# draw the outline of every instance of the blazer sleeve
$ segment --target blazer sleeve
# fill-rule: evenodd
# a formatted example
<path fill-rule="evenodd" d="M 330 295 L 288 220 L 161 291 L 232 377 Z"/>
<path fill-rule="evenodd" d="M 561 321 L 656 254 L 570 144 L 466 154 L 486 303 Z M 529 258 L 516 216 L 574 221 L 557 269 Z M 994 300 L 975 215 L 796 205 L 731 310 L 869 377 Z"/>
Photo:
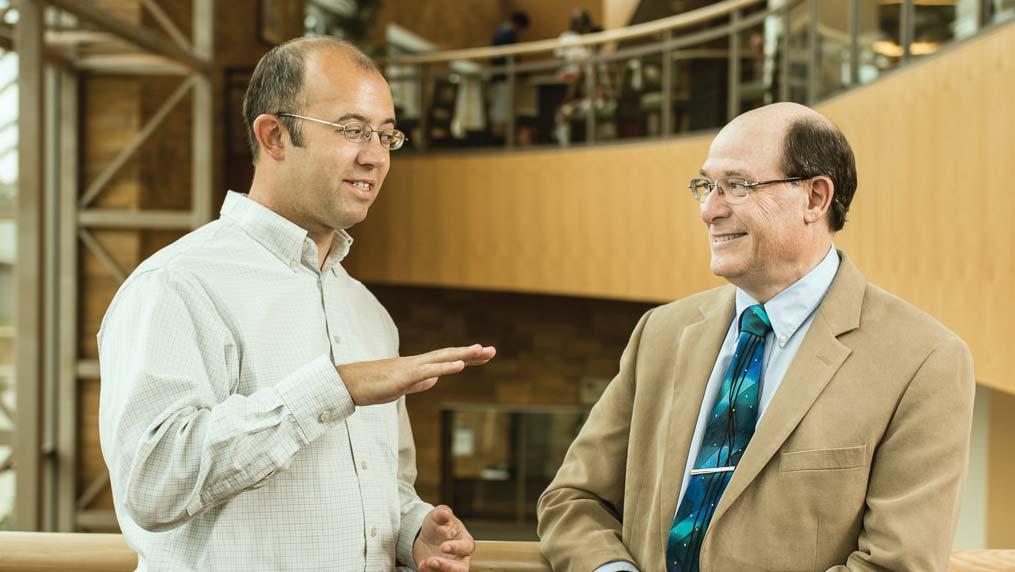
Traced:
<path fill-rule="evenodd" d="M 631 418 L 636 386 L 636 367 L 640 342 L 651 311 L 640 319 L 621 358 L 620 370 L 591 411 L 587 421 L 570 447 L 553 481 L 539 499 L 537 511 L 541 551 L 555 570 L 593 570 L 604 564 L 619 561 L 636 562 L 622 542 L 622 516 Z"/>
<path fill-rule="evenodd" d="M 965 342 L 953 337 L 941 343 L 929 354 L 902 395 L 894 416 L 873 458 L 865 511 L 857 549 L 848 558 L 846 564 L 830 568 L 829 572 L 892 570 L 896 572 L 946 571 L 960 508 L 961 494 L 967 469 L 975 385 L 971 356 Z"/>

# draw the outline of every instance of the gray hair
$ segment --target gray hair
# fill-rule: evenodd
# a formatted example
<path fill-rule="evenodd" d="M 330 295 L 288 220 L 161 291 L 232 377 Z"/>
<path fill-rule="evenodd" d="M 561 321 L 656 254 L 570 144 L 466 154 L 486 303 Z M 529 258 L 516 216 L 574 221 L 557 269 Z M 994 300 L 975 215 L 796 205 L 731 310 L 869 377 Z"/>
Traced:
<path fill-rule="evenodd" d="M 259 152 L 259 144 L 253 129 L 254 120 L 261 114 L 299 113 L 306 102 L 302 95 L 306 57 L 316 49 L 338 49 L 344 52 L 352 63 L 360 70 L 382 74 L 375 62 L 351 43 L 328 37 L 305 37 L 291 40 L 273 48 L 262 57 L 255 68 L 244 97 L 243 114 L 249 143 L 255 165 Z M 293 117 L 279 117 L 289 133 L 294 146 L 303 146 L 302 135 L 299 123 Z"/>

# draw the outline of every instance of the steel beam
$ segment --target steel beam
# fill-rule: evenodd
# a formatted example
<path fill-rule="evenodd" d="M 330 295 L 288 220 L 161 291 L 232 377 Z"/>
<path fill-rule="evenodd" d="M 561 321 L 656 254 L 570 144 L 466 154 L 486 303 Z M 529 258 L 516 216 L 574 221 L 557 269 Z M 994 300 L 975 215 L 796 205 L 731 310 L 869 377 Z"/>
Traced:
<path fill-rule="evenodd" d="M 56 440 L 58 471 L 56 514 L 56 529 L 62 532 L 75 532 L 75 499 L 77 495 L 78 423 L 77 351 L 78 347 L 78 299 L 79 293 L 78 274 L 77 211 L 78 181 L 78 79 L 76 74 L 64 72 L 61 76 L 61 94 L 60 108 L 61 126 L 60 171 L 59 298 L 58 302 L 61 321 L 58 343 L 58 389 L 57 393 L 58 415 Z"/>
<path fill-rule="evenodd" d="M 192 132 L 192 193 L 191 198 L 192 224 L 195 228 L 210 221 L 212 217 L 213 171 L 215 148 L 213 144 L 215 119 L 211 77 L 206 74 L 195 74 L 193 79 Z M 214 44 L 214 0 L 193 0 L 193 48 L 196 55 L 205 60 L 212 60 Z"/>
<path fill-rule="evenodd" d="M 147 51 L 163 55 L 185 64 L 196 71 L 208 73 L 210 69 L 210 61 L 199 56 L 194 52 L 182 48 L 172 42 L 141 27 L 121 20 L 98 7 L 92 0 L 43 0 L 51 5 L 67 12 L 103 30 L 114 34 Z M 202 0 L 194 0 L 194 4 L 200 4 Z"/>
<path fill-rule="evenodd" d="M 17 530 L 35 531 L 40 529 L 40 459 L 42 430 L 40 412 L 43 375 L 44 326 L 40 283 L 43 271 L 44 153 L 44 92 L 43 88 L 44 56 L 43 34 L 44 30 L 43 4 L 36 0 L 19 0 L 19 22 L 16 29 L 15 44 L 19 58 L 19 155 L 18 198 L 16 202 L 17 226 L 17 262 L 15 266 L 16 303 L 16 380 L 18 423 L 15 429 L 17 477 L 14 522 Z"/>
<path fill-rule="evenodd" d="M 120 152 L 90 185 L 80 200 L 81 208 L 87 207 L 101 192 L 119 171 L 150 137 L 182 99 L 195 81 L 195 77 L 191 76 L 182 82 L 166 100 L 135 136 L 133 140 Z"/>
<path fill-rule="evenodd" d="M 147 210 L 141 211 L 133 211 L 110 209 L 87 209 L 78 212 L 79 228 L 142 229 L 173 230 L 189 230 L 193 228 L 193 214 L 189 211 Z"/>

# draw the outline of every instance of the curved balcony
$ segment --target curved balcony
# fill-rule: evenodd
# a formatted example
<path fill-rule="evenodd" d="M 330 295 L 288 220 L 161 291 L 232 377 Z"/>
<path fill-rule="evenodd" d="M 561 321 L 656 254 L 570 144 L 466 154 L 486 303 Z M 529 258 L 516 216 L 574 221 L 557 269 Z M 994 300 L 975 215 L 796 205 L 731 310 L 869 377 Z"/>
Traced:
<path fill-rule="evenodd" d="M 554 146 L 450 152 L 430 148 L 427 152 L 396 156 L 383 193 L 366 222 L 352 230 L 358 241 L 349 260 L 350 270 L 362 280 L 378 283 L 540 293 L 663 302 L 719 284 L 708 270 L 708 254 L 695 203 L 687 197 L 686 181 L 698 171 L 713 131 L 681 136 L 560 149 Z M 1015 177 L 1015 111 L 1008 101 L 1015 88 L 1015 22 L 984 27 L 981 33 L 862 87 L 849 89 L 814 106 L 838 124 L 852 143 L 858 161 L 859 189 L 846 227 L 835 239 L 872 280 L 938 317 L 971 344 L 980 384 L 1012 393 L 1015 388 L 1005 365 L 1007 325 L 1015 310 L 1007 301 L 1015 278 L 1015 231 L 1008 220 L 1015 210 L 1008 182 Z M 449 53 L 476 58 L 549 51 L 557 42 L 539 42 L 496 49 L 488 48 Z M 639 28 L 658 35 L 679 22 L 704 22 L 702 11 Z M 759 3 L 729 0 L 709 8 L 712 19 Z M 417 66 L 449 60 L 446 53 L 399 59 Z M 616 41 L 630 30 L 583 37 L 582 42 Z M 766 9 L 758 17 L 785 18 Z M 718 27 L 720 36 L 729 32 L 728 21 Z"/>
<path fill-rule="evenodd" d="M 726 0 L 695 10 L 618 29 L 590 33 L 580 26 L 555 39 L 500 46 L 426 53 L 405 53 L 396 39 L 389 38 L 390 57 L 384 61 L 401 122 L 410 136 L 409 148 L 416 150 L 519 147 L 601 143 L 661 137 L 719 127 L 740 112 L 774 101 L 792 101 L 812 105 L 838 93 L 873 82 L 887 73 L 937 52 L 953 41 L 970 37 L 1014 16 L 1015 7 L 1001 3 L 970 0 L 931 2 L 916 0 Z"/>

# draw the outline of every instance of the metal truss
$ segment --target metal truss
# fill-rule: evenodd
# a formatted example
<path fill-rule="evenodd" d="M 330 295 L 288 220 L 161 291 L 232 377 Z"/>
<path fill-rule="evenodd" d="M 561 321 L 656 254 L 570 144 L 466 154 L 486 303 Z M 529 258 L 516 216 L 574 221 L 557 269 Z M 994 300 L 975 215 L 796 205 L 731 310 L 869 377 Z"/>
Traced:
<path fill-rule="evenodd" d="M 95 257 L 119 284 L 132 269 L 123 268 L 95 236 L 96 229 L 192 229 L 211 220 L 213 131 L 212 60 L 214 0 L 193 0 L 193 37 L 188 39 L 155 0 L 137 0 L 162 30 L 158 32 L 117 18 L 100 9 L 93 0 L 19 0 L 17 25 L 11 30 L 0 27 L 0 49 L 14 48 L 19 57 L 19 179 L 15 211 L 18 230 L 16 273 L 16 381 L 18 418 L 14 438 L 17 479 L 15 528 L 22 530 L 105 530 L 117 528 L 112 511 L 90 510 L 93 500 L 109 486 L 108 473 L 79 488 L 78 484 L 79 382 L 99 377 L 98 362 L 80 359 L 78 318 L 81 303 L 79 251 Z M 181 83 L 120 153 L 86 186 L 79 179 L 79 119 L 78 73 L 179 76 Z M 93 206 L 119 172 L 158 129 L 168 115 L 189 95 L 192 99 L 192 197 L 189 211 L 100 209 Z"/>

